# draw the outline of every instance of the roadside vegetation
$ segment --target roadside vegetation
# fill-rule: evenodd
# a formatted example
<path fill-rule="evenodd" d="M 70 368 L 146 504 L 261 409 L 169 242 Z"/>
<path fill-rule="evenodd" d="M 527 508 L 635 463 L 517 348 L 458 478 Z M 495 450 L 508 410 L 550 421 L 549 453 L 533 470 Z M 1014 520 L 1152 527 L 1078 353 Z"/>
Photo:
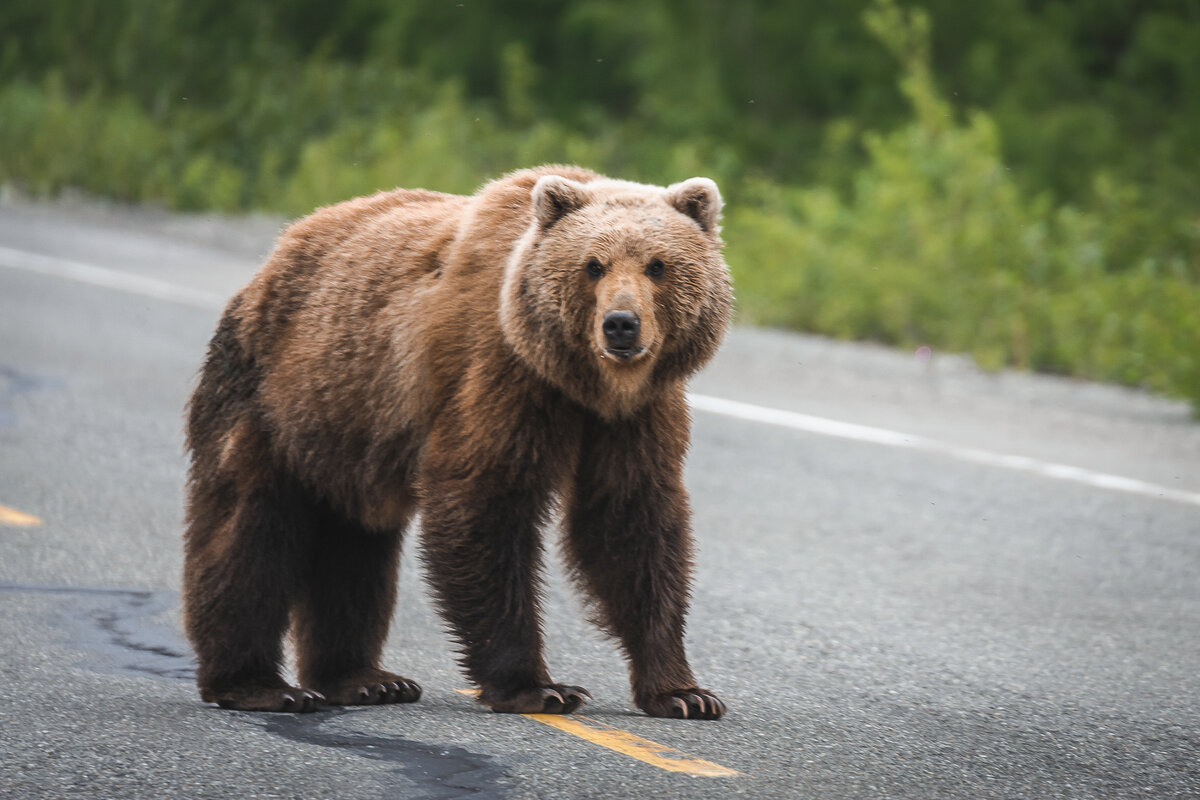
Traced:
<path fill-rule="evenodd" d="M 970 353 L 986 368 L 1010 366 L 1137 385 L 1200 403 L 1200 7 L 1182 0 L 1143 3 L 925 0 L 921 8 L 880 0 L 867 3 L 673 1 L 652 3 L 512 1 L 501 14 L 481 4 L 292 0 L 263 4 L 162 0 L 61 3 L 9 0 L 0 6 L 0 182 L 42 196 L 73 186 L 103 196 L 188 210 L 270 210 L 299 215 L 318 205 L 396 185 L 464 192 L 512 168 L 550 161 L 572 162 L 631 179 L 666 183 L 699 173 L 718 179 L 728 202 L 725 231 L 743 321 L 849 338 Z"/>

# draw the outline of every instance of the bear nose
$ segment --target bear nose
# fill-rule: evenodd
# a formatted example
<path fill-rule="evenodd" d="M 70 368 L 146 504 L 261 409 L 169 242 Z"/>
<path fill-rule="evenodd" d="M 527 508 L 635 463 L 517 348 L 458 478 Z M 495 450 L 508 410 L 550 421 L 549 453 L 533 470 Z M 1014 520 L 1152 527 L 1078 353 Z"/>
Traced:
<path fill-rule="evenodd" d="M 636 314 L 630 311 L 614 311 L 606 314 L 603 320 L 602 328 L 609 349 L 616 350 L 630 350 L 636 341 L 640 328 L 640 319 Z"/>

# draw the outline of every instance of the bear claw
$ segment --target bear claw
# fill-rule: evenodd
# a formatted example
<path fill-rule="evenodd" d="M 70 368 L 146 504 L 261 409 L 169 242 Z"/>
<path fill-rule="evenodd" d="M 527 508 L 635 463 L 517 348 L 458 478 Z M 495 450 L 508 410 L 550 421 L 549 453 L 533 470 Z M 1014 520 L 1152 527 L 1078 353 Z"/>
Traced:
<path fill-rule="evenodd" d="M 323 683 L 322 688 L 329 704 L 334 705 L 372 705 L 416 702 L 423 693 L 419 684 L 406 678 L 381 671 L 371 674 L 357 676 L 359 680 L 344 680 L 331 685 Z M 365 677 L 367 682 L 360 682 Z"/>
<path fill-rule="evenodd" d="M 320 704 L 324 702 L 326 698 L 321 693 L 309 690 L 300 689 L 294 692 L 284 692 L 282 696 L 283 710 L 304 713 L 316 710 Z"/>
<path fill-rule="evenodd" d="M 316 711 L 326 699 L 320 692 L 296 687 L 282 686 L 253 686 L 216 692 L 202 691 L 202 698 L 215 703 L 223 709 L 266 712 L 305 713 Z"/>
<path fill-rule="evenodd" d="M 520 713 L 571 714 L 592 697 L 587 690 L 574 685 L 552 684 L 548 686 L 527 689 L 499 698 L 487 692 L 481 693 L 480 701 L 498 713 Z"/>
<path fill-rule="evenodd" d="M 708 690 L 692 688 L 665 693 L 637 703 L 649 716 L 683 719 L 698 719 L 713 720 L 721 718 L 727 711 L 725 704 Z"/>

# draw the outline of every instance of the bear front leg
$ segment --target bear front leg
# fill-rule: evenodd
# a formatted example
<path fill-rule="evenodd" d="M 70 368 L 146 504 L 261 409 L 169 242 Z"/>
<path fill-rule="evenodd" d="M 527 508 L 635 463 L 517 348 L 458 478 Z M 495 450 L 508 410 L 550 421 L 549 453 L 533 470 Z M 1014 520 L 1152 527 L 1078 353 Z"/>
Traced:
<path fill-rule="evenodd" d="M 687 444 L 687 408 L 664 402 L 632 419 L 613 422 L 594 420 L 587 430 L 565 518 L 566 548 L 575 579 L 596 602 L 596 621 L 621 642 L 629 661 L 635 703 L 651 716 L 717 720 L 727 711 L 723 702 L 710 691 L 698 687 L 685 655 L 683 637 L 690 590 L 692 540 L 688 499 L 682 480 L 682 463 Z"/>
<path fill-rule="evenodd" d="M 548 492 L 528 483 L 529 471 L 514 467 L 483 474 L 451 477 L 452 470 L 431 469 L 427 477 L 422 515 L 423 558 L 429 581 L 443 615 L 462 650 L 461 662 L 470 679 L 480 687 L 479 701 L 498 712 L 525 713 L 571 713 L 591 696 L 581 687 L 551 682 L 543 659 L 538 586 L 541 570 L 541 545 L 538 528 L 546 515 Z"/>

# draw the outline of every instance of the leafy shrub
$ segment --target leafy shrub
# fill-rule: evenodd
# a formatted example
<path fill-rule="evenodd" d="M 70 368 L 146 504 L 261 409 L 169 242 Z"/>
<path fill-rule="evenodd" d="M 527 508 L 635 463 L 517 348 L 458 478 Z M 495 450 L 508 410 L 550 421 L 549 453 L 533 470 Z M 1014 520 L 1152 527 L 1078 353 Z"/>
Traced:
<path fill-rule="evenodd" d="M 1095 194 L 1106 201 L 1089 210 L 1053 205 L 1048 195 L 1028 197 L 1002 161 L 999 130 L 990 116 L 976 111 L 960 122 L 934 87 L 928 67 L 927 18 L 919 12 L 905 14 L 889 2 L 878 2 L 866 19 L 903 64 L 903 90 L 912 105 L 916 120 L 891 133 L 864 136 L 869 163 L 855 176 L 847 198 L 826 187 L 794 188 L 762 182 L 747 188 L 745 201 L 731 210 L 726 230 L 743 320 L 906 346 L 923 345 L 969 352 L 986 368 L 1012 366 L 1123 382 L 1188 396 L 1200 407 L 1200 287 L 1189 278 L 1186 260 L 1139 238 L 1150 222 L 1136 192 L 1101 174 Z"/>
<path fill-rule="evenodd" d="M 860 22 L 857 4 L 670 3 L 623 6 L 599 0 L 565 4 L 518 0 L 509 15 L 449 4 L 283 0 L 274 7 L 195 0 L 114 0 L 103 7 L 11 0 L 0 5 L 0 180 L 45 195 L 71 185 L 115 198 L 183 209 L 271 209 L 299 215 L 318 205 L 399 185 L 468 193 L 488 177 L 534 162 L 572 162 L 637 180 L 665 183 L 699 173 L 717 178 L 729 201 L 725 229 L 742 320 L 852 338 L 969 352 L 987 368 L 1010 366 L 1116 381 L 1189 397 L 1200 411 L 1200 149 L 1194 148 L 1200 94 L 1200 19 L 1184 5 L 1141 12 L 1129 4 L 965 3 L 925 0 L 946 23 L 939 39 L 925 13 L 874 0 Z"/>

